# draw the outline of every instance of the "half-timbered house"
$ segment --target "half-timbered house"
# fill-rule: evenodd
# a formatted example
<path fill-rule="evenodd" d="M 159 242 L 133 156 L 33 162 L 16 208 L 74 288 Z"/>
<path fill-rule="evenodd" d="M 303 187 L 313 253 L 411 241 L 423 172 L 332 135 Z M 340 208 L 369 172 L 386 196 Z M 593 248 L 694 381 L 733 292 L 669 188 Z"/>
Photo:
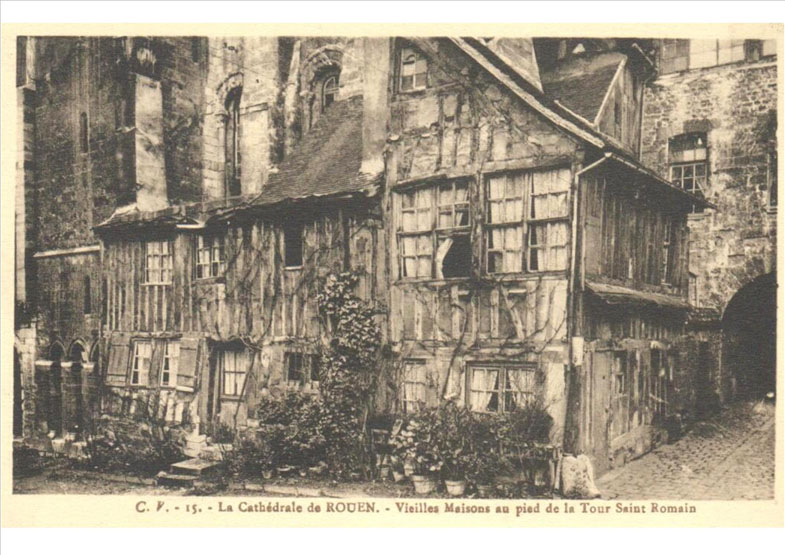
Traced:
<path fill-rule="evenodd" d="M 687 214 L 706 201 L 674 186 L 639 163 L 642 85 L 655 71 L 644 51 L 632 42 L 571 44 L 567 55 L 561 42 L 505 38 L 211 38 L 193 44 L 206 91 L 198 106 L 201 182 L 198 198 L 179 198 L 180 182 L 168 172 L 174 154 L 154 157 L 155 148 L 138 147 L 135 195 L 92 229 L 99 239 L 100 278 L 91 290 L 100 306 L 104 410 L 123 411 L 153 404 L 167 420 L 184 423 L 247 425 L 259 398 L 294 389 L 318 394 L 318 351 L 326 335 L 314 298 L 321 281 L 330 271 L 359 270 L 358 295 L 373 305 L 394 362 L 387 370 L 390 385 L 378 399 L 379 410 L 412 411 L 450 398 L 479 412 L 506 412 L 534 399 L 544 404 L 554 420 L 551 442 L 573 453 L 589 453 L 601 471 L 648 449 L 661 438 L 669 413 L 668 396 L 690 384 L 676 382 L 679 347 L 687 307 Z M 148 117 L 150 99 L 138 98 L 137 118 Z M 157 87 L 152 79 L 137 86 L 147 93 Z M 173 122 L 163 142 L 179 137 Z"/>

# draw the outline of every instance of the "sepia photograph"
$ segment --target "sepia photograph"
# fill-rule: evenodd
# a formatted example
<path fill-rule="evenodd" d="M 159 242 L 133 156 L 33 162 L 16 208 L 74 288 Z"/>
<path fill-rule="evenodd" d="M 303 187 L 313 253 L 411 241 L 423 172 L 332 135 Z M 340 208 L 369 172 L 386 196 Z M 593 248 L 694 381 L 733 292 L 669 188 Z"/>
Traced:
<path fill-rule="evenodd" d="M 129 514 L 156 510 L 283 513 L 311 510 L 304 499 L 318 499 L 324 513 L 384 512 L 413 513 L 484 513 L 496 501 L 515 501 L 518 515 L 574 505 L 576 512 L 693 514 L 699 501 L 774 501 L 777 433 L 777 247 L 780 26 L 759 26 L 760 34 L 649 36 L 641 24 L 636 34 L 353 34 L 255 34 L 135 34 L 15 33 L 15 98 L 16 145 L 3 144 L 3 157 L 15 158 L 12 436 L 13 497 L 93 495 L 132 498 Z"/>

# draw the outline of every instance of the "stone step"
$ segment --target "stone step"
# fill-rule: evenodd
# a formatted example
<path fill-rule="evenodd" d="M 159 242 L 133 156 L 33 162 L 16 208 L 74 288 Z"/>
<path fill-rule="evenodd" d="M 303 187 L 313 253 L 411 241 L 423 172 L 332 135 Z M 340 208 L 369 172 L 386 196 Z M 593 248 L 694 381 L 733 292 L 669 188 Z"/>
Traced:
<path fill-rule="evenodd" d="M 169 473 L 195 477 L 199 477 L 217 471 L 221 463 L 218 462 L 194 458 L 180 462 L 171 464 Z"/>
<path fill-rule="evenodd" d="M 175 474 L 162 471 L 156 475 L 156 482 L 158 486 L 177 487 L 193 487 L 198 478 L 199 477 L 191 475 Z"/>

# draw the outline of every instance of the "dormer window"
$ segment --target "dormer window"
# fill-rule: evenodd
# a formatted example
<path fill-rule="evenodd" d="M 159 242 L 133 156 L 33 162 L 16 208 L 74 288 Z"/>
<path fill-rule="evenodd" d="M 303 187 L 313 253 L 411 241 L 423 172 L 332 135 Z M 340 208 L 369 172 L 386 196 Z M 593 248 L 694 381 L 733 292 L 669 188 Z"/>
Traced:
<path fill-rule="evenodd" d="M 337 98 L 339 86 L 339 78 L 338 74 L 332 74 L 325 79 L 322 85 L 322 100 L 321 107 L 322 111 L 326 110 Z"/>
<path fill-rule="evenodd" d="M 412 48 L 403 48 L 401 52 L 400 67 L 400 91 L 411 91 L 425 89 L 427 85 L 427 60 L 421 53 Z"/>

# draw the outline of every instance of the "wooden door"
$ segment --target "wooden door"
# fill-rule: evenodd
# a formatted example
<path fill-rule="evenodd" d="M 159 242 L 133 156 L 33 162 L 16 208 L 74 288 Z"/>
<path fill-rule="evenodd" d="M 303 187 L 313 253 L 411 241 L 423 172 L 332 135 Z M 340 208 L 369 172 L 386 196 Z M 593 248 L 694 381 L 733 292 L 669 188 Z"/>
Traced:
<path fill-rule="evenodd" d="M 589 452 L 595 468 L 595 473 L 599 475 L 609 467 L 609 426 L 612 354 L 610 351 L 595 351 L 590 358 L 591 363 L 590 374 L 591 387 L 590 410 L 590 417 L 591 421 L 589 439 Z"/>

